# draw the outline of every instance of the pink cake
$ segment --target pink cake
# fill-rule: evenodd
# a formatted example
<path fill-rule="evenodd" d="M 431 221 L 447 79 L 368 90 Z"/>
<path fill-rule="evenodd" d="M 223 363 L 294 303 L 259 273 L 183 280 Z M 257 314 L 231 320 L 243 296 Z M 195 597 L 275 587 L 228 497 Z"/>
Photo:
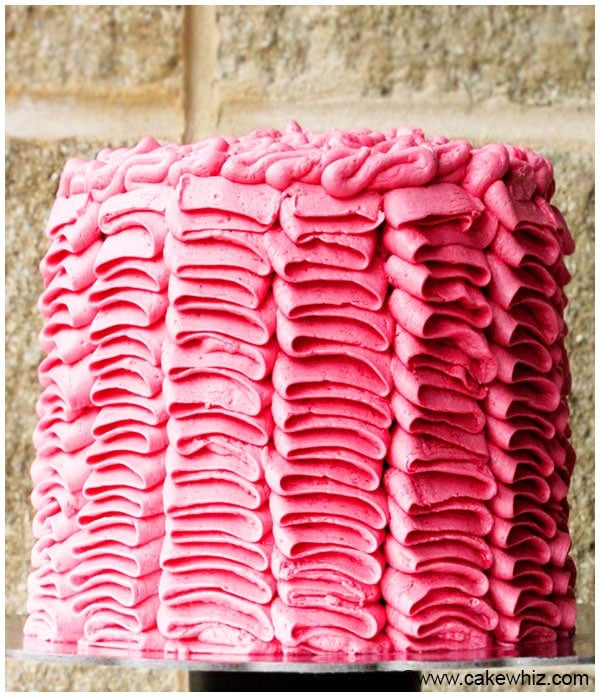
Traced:
<path fill-rule="evenodd" d="M 475 649 L 527 640 L 554 640 L 573 632 L 575 567 L 569 555 L 567 491 L 575 459 L 568 422 L 569 369 L 564 344 L 567 271 L 562 258 L 574 249 L 564 218 L 550 202 L 555 188 L 550 162 L 525 148 L 425 137 L 419 129 L 312 133 L 291 122 L 283 133 L 266 129 L 241 138 L 212 138 L 193 145 L 161 145 L 149 137 L 132 149 L 102 150 L 92 162 L 72 158 L 65 167 L 46 231 L 51 244 L 40 268 L 44 279 L 41 386 L 32 470 L 35 538 L 25 635 L 43 640 L 164 651 L 167 655 L 317 653 L 390 655 L 436 650 Z"/>

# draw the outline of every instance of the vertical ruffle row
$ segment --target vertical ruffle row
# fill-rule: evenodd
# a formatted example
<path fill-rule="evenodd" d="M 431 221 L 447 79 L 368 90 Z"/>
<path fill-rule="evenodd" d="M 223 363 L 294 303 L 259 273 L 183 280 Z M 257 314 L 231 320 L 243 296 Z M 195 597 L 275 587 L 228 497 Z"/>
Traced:
<path fill-rule="evenodd" d="M 397 651 L 451 650 L 467 646 L 474 649 L 490 646 L 498 619 L 489 595 L 488 570 L 494 561 L 486 537 L 494 524 L 488 506 L 497 489 L 490 470 L 482 402 L 495 372 L 495 362 L 483 333 L 492 320 L 490 306 L 482 291 L 491 276 L 483 250 L 496 229 L 480 201 L 456 184 L 446 181 L 423 187 L 395 189 L 384 196 L 386 220 L 383 242 L 387 256 L 385 268 L 392 291 L 387 304 L 396 323 L 392 367 L 394 386 L 391 403 L 395 421 L 384 480 L 390 512 L 389 532 L 385 543 L 386 569 L 382 584 L 388 623 L 386 631 Z"/>
<path fill-rule="evenodd" d="M 567 395 L 570 389 L 570 374 L 564 343 L 566 332 L 563 316 L 566 299 L 563 288 L 570 278 L 562 258 L 573 251 L 572 240 L 561 216 L 544 197 L 553 190 L 550 164 L 526 150 L 509 149 L 508 172 L 488 187 L 483 198 L 488 209 L 500 222 L 487 254 L 492 278 L 488 289 L 494 318 L 487 332 L 499 369 L 484 402 L 492 466 L 499 490 L 491 503 L 494 522 L 488 538 L 495 558 L 490 573 L 490 595 L 500 618 L 494 635 L 499 643 L 532 640 L 553 640 L 573 632 L 576 614 L 574 596 L 575 569 L 569 553 L 567 492 L 575 459 L 569 439 Z M 540 175 L 533 180 L 532 171 Z"/>
<path fill-rule="evenodd" d="M 215 176 L 194 176 L 194 154 L 179 166 L 186 168 L 167 210 L 168 234 L 164 256 L 171 273 L 169 283 L 168 336 L 163 350 L 164 392 L 168 414 L 167 474 L 163 491 L 167 530 L 161 553 L 159 628 L 167 640 L 166 652 L 181 655 L 199 653 L 260 654 L 277 652 L 270 610 L 276 588 L 270 570 L 273 536 L 261 454 L 271 441 L 273 429 L 271 373 L 275 357 L 275 308 L 271 286 L 272 270 L 264 247 L 264 235 L 278 214 L 280 194 L 268 185 L 246 186 Z M 211 160 L 219 150 L 197 154 Z"/>
<path fill-rule="evenodd" d="M 91 338 L 96 347 L 89 366 L 93 380 L 91 398 L 98 411 L 92 427 L 94 442 L 88 454 L 89 475 L 83 487 L 85 502 L 77 517 L 81 529 L 72 553 L 80 562 L 70 581 L 81 593 L 72 605 L 74 614 L 84 620 L 84 638 L 79 642 L 82 647 L 97 645 L 135 649 L 161 649 L 163 642 L 155 625 L 158 606 L 159 555 L 164 533 L 162 494 L 166 440 L 166 414 L 162 392 L 161 349 L 165 333 L 166 293 L 168 274 L 162 257 L 166 232 L 164 209 L 172 188 L 163 184 L 165 169 L 174 156 L 173 150 L 148 142 L 144 152 L 110 153 L 105 166 L 111 175 L 104 189 L 103 170 L 97 170 L 95 197 L 100 200 L 99 223 L 104 239 L 94 264 L 95 280 L 89 299 L 96 312 L 91 327 Z"/>
<path fill-rule="evenodd" d="M 279 595 L 273 604 L 273 624 L 285 653 L 381 653 L 389 650 L 389 641 L 382 632 L 386 616 L 380 600 L 380 584 L 384 563 L 381 547 L 387 520 L 387 507 L 381 481 L 384 457 L 388 447 L 391 413 L 386 398 L 391 388 L 389 347 L 392 339 L 392 320 L 384 305 L 387 286 L 381 257 L 376 252 L 376 230 L 383 218 L 379 195 L 371 193 L 343 200 L 333 198 L 316 185 L 295 185 L 281 202 L 280 229 L 266 233 L 268 255 L 277 275 L 273 287 L 277 310 L 277 338 L 280 349 L 273 372 L 274 446 L 267 451 L 266 478 L 271 489 L 270 504 L 274 533 L 273 570 Z"/>
<path fill-rule="evenodd" d="M 73 160 L 68 164 L 61 180 L 61 188 L 51 211 L 46 231 L 51 244 L 40 266 L 45 288 L 37 305 L 45 322 L 40 337 L 41 348 L 47 353 L 39 368 L 39 377 L 43 390 L 35 408 L 39 419 L 33 439 L 37 455 L 30 470 L 33 482 L 32 502 L 34 507 L 33 532 L 36 541 L 32 553 L 33 570 L 28 579 L 28 615 L 24 630 L 26 637 L 59 642 L 76 642 L 83 634 L 83 619 L 72 614 L 72 605 L 82 594 L 71 582 L 71 574 L 79 568 L 80 562 L 72 553 L 79 526 L 77 515 L 83 504 L 83 487 L 89 472 L 87 458 L 93 439 L 92 426 L 98 412 L 90 397 L 92 382 L 89 367 L 93 346 L 90 336 L 90 326 L 95 314 L 89 298 L 94 279 L 94 264 L 101 245 L 98 223 L 98 204 L 91 200 L 89 189 L 70 187 L 69 178 L 88 164 Z"/>

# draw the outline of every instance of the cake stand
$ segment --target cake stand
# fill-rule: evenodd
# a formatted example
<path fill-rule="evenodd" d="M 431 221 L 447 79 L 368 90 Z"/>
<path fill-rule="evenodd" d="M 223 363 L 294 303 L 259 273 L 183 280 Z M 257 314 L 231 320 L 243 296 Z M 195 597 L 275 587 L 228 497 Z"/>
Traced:
<path fill-rule="evenodd" d="M 529 679 L 531 684 L 551 686 L 553 682 L 543 682 L 569 667 L 581 674 L 594 665 L 594 607 L 579 606 L 577 630 L 573 637 L 555 642 L 526 643 L 513 647 L 496 647 L 489 651 L 458 651 L 443 653 L 429 653 L 425 656 L 388 656 L 385 661 L 364 655 L 348 662 L 339 662 L 323 657 L 287 657 L 253 656 L 251 660 L 229 655 L 208 655 L 192 659 L 167 657 L 161 652 L 130 651 L 92 647 L 83 653 L 76 645 L 33 641 L 23 636 L 23 617 L 6 617 L 6 655 L 10 658 L 78 664 L 113 665 L 136 668 L 180 670 L 189 671 L 189 691 L 347 691 L 387 691 L 392 684 L 394 691 L 420 691 L 427 683 L 427 674 L 433 671 L 468 671 L 472 685 L 491 685 L 495 685 L 494 669 L 521 670 L 522 679 Z M 436 683 L 448 690 L 448 683 Z M 456 686 L 469 685 L 460 681 Z M 437 684 L 430 682 L 430 688 Z"/>

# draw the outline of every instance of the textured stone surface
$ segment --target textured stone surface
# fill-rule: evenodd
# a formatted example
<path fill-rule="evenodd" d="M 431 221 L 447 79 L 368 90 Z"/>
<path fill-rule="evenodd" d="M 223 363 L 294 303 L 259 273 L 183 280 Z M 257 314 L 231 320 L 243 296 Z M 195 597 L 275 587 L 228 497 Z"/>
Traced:
<path fill-rule="evenodd" d="M 574 545 L 572 553 L 578 568 L 577 596 L 581 602 L 594 603 L 594 464 L 595 460 L 594 415 L 594 327 L 595 323 L 594 304 L 594 205 L 595 201 L 593 157 L 573 154 L 549 154 L 554 163 L 557 192 L 554 201 L 566 218 L 576 242 L 576 252 L 566 261 L 573 278 L 566 290 L 570 301 L 565 313 L 570 332 L 566 339 L 574 385 L 570 396 L 572 439 L 578 458 L 571 485 L 569 500 L 571 504 L 570 527 Z"/>
<path fill-rule="evenodd" d="M 179 6 L 64 6 L 7 6 L 6 11 L 6 83 L 8 93 L 25 91 L 43 93 L 64 89 L 75 91 L 109 91 L 143 86 L 181 89 L 183 72 L 182 39 L 183 9 Z"/>
<path fill-rule="evenodd" d="M 592 104 L 594 84 L 594 14 L 593 7 L 550 6 L 221 6 L 216 10 L 221 39 L 219 50 L 219 88 L 229 97 L 283 98 L 289 101 L 346 96 L 357 98 L 428 90 L 436 99 L 455 93 L 470 103 L 500 95 L 520 104 L 551 104 L 571 97 L 577 104 Z"/>
<path fill-rule="evenodd" d="M 172 671 L 136 669 L 113 666 L 73 666 L 64 664 L 9 660 L 7 664 L 5 691 L 42 692 L 48 691 L 71 692 L 166 692 L 186 690 L 182 674 Z"/>

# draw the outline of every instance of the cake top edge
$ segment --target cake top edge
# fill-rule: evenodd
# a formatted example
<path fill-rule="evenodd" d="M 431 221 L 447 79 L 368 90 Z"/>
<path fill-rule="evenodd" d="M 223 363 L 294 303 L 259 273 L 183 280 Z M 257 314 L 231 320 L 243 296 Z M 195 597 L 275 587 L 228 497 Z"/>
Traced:
<path fill-rule="evenodd" d="M 444 182 L 458 184 L 474 195 L 481 197 L 492 183 L 500 179 L 508 181 L 519 199 L 530 199 L 538 195 L 550 202 L 555 190 L 552 164 L 547 158 L 526 147 L 493 143 L 475 147 L 466 139 L 449 139 L 439 134 L 428 139 L 420 128 L 409 126 L 381 131 L 360 128 L 345 131 L 336 129 L 318 132 L 303 129 L 294 121 L 290 121 L 284 130 L 260 129 L 239 137 L 212 136 L 193 143 L 161 143 L 150 136 L 143 137 L 134 147 L 104 148 L 92 159 L 74 157 L 67 161 L 62 174 L 57 195 L 65 197 L 84 191 L 97 193 L 124 190 L 155 183 L 176 186 L 185 174 L 201 177 L 219 176 L 240 184 L 266 184 L 281 192 L 298 183 L 319 185 L 334 198 L 349 198 L 367 191 L 383 193 L 399 188 L 414 187 Z"/>

